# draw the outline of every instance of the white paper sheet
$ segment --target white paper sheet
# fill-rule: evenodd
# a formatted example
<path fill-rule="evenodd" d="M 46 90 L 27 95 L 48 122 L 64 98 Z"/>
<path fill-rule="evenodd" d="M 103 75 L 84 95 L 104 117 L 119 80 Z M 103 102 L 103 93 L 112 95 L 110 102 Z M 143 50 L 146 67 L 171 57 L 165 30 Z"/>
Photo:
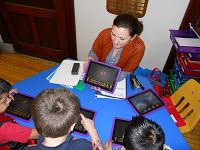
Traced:
<path fill-rule="evenodd" d="M 110 93 L 103 91 L 100 92 L 102 93 L 96 94 L 97 99 L 98 98 L 111 98 L 115 99 L 116 98 L 125 99 L 126 97 L 126 79 L 121 80 L 123 81 L 117 82 L 116 88 L 114 92 L 115 93 Z"/>
<path fill-rule="evenodd" d="M 52 83 L 59 84 L 67 86 L 75 86 L 79 83 L 78 82 L 80 79 L 83 72 L 83 67 L 84 61 L 79 61 L 67 59 L 65 60 L 63 60 L 61 64 L 52 76 L 50 80 L 49 78 L 49 82 Z M 74 63 L 80 63 L 80 67 L 79 70 L 78 75 L 72 75 L 71 72 L 72 68 Z"/>
<path fill-rule="evenodd" d="M 58 68 L 52 72 L 46 79 L 49 80 L 51 80 L 52 76 L 54 75 Z"/>
<path fill-rule="evenodd" d="M 187 38 L 175 37 L 176 40 L 180 46 L 193 47 L 200 47 L 200 39 L 198 38 Z"/>

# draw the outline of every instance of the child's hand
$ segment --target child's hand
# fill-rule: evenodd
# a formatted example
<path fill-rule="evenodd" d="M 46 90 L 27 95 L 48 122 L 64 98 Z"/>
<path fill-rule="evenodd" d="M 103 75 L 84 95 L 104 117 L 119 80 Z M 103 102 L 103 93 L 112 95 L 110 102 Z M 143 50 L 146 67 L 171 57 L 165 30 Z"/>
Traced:
<path fill-rule="evenodd" d="M 83 114 L 80 114 L 81 118 L 82 118 L 81 123 L 83 126 L 89 133 L 93 131 L 94 130 L 95 130 L 94 124 L 93 120 L 90 119 L 85 117 Z"/>
<path fill-rule="evenodd" d="M 96 146 L 97 148 L 98 146 L 99 150 L 103 150 L 103 144 L 102 146 L 101 141 L 97 132 L 94 125 L 94 121 L 90 119 L 86 118 L 85 117 L 83 114 L 80 114 L 82 119 L 81 122 L 84 128 L 87 130 L 91 137 L 92 141 L 92 144 L 93 142 Z"/>
<path fill-rule="evenodd" d="M 13 95 L 17 93 L 18 93 L 17 89 L 11 89 L 9 92 L 9 97 L 11 100 L 15 100 L 14 99 Z"/>
<path fill-rule="evenodd" d="M 112 141 L 107 141 L 105 145 L 104 146 L 104 150 L 112 150 L 112 142 L 114 141 L 110 140 Z"/>
<path fill-rule="evenodd" d="M 86 117 L 82 114 L 80 114 L 80 115 L 82 119 L 81 124 L 82 122 L 83 127 L 87 130 L 91 137 L 92 141 L 92 144 L 93 142 L 96 146 L 97 148 L 98 146 L 99 150 L 104 150 L 103 147 L 103 146 L 96 130 L 94 124 L 93 120 L 92 120 L 88 118 L 84 118 Z"/>
<path fill-rule="evenodd" d="M 12 89 L 8 92 L 6 92 L 1 95 L 0 104 L 0 113 L 1 113 L 5 112 L 9 105 L 12 100 L 14 100 L 14 98 L 12 94 L 13 92 L 16 93 L 17 93 L 17 89 Z"/>

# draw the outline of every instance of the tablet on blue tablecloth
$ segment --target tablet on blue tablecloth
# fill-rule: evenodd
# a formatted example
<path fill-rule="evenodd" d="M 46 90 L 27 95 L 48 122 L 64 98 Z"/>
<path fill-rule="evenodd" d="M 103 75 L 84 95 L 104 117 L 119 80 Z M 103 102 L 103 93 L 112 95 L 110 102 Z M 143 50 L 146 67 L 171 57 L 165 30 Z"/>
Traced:
<path fill-rule="evenodd" d="M 114 120 L 112 134 L 111 139 L 112 137 L 113 143 L 114 143 L 118 145 L 123 145 L 123 143 L 124 133 L 126 128 L 130 122 L 131 121 L 119 118 L 115 118 Z"/>
<path fill-rule="evenodd" d="M 84 115 L 85 117 L 90 119 L 93 120 L 95 116 L 95 112 L 93 110 L 83 109 L 85 108 L 80 108 L 80 113 Z M 79 117 L 79 119 L 77 123 L 74 128 L 74 131 L 85 135 L 87 134 L 87 130 L 85 129 L 81 123 L 81 117 Z"/>
<path fill-rule="evenodd" d="M 165 104 L 163 101 L 156 93 L 149 89 L 150 90 L 146 90 L 135 95 L 133 95 L 127 98 L 128 101 L 131 106 L 135 109 L 139 116 L 140 115 L 144 115 L 153 111 L 155 111 L 160 108 L 161 108 L 166 105 Z"/>
<path fill-rule="evenodd" d="M 87 70 L 84 79 L 84 83 L 89 84 L 89 85 L 98 87 L 105 91 L 112 93 L 114 92 L 121 70 L 119 67 L 112 66 L 105 63 L 100 62 L 96 61 L 90 60 L 88 66 L 87 65 Z"/>
<path fill-rule="evenodd" d="M 9 106 L 6 110 L 6 113 L 19 117 L 23 119 L 28 120 L 31 118 L 31 105 L 32 101 L 34 98 L 24 94 L 20 93 L 17 93 L 13 95 L 14 98 L 15 99 L 11 101 Z"/>

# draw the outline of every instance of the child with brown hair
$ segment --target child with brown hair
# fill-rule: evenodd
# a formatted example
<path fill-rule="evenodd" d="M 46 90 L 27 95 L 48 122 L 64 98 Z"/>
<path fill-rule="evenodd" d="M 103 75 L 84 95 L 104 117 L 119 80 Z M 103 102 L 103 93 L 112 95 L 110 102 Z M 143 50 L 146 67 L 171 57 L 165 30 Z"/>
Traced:
<path fill-rule="evenodd" d="M 80 106 L 78 98 L 72 93 L 64 88 L 59 89 L 47 89 L 40 93 L 35 99 L 32 106 L 32 115 L 35 126 L 37 130 L 40 134 L 40 136 L 37 141 L 37 144 L 38 145 L 24 148 L 27 150 L 52 150 L 50 149 L 57 150 L 93 150 L 94 148 L 92 144 L 93 142 L 99 149 L 103 148 L 96 130 L 94 126 L 94 122 L 80 114 Z M 78 120 L 81 115 L 83 127 L 87 130 L 91 137 L 92 143 L 85 139 L 77 139 L 73 138 L 70 134 Z"/>

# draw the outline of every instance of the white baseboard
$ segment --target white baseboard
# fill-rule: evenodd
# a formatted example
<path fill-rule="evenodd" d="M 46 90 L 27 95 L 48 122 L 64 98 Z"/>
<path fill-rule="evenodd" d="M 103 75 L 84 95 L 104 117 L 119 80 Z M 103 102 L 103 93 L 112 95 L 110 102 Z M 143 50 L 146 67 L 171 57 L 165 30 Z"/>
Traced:
<path fill-rule="evenodd" d="M 15 51 L 13 45 L 9 43 L 4 43 L 0 42 L 0 52 L 7 52 L 14 53 Z"/>

